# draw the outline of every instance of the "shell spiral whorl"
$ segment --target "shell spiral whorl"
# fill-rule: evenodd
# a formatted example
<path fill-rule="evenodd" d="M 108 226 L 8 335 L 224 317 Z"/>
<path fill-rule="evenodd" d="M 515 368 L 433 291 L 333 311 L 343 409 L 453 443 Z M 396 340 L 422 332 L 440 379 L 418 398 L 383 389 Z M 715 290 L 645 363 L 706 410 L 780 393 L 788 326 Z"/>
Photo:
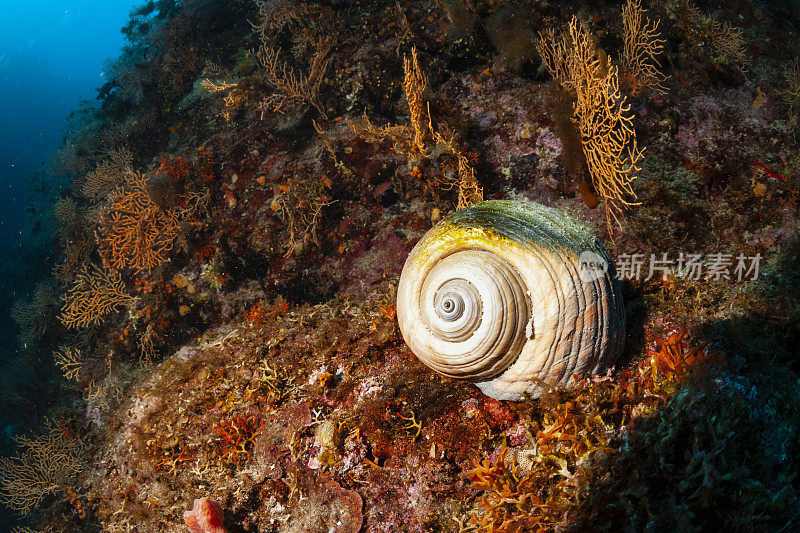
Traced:
<path fill-rule="evenodd" d="M 428 232 L 408 256 L 398 286 L 397 311 L 400 328 L 406 343 L 422 362 L 444 376 L 473 381 L 488 395 L 498 399 L 517 400 L 526 392 L 536 397 L 546 386 L 570 386 L 573 375 L 580 377 L 597 372 L 614 362 L 622 348 L 624 337 L 624 309 L 613 266 L 602 244 L 582 225 L 560 211 L 529 202 L 487 201 L 455 212 Z M 580 260 L 588 258 L 607 266 L 605 271 L 580 272 Z"/>

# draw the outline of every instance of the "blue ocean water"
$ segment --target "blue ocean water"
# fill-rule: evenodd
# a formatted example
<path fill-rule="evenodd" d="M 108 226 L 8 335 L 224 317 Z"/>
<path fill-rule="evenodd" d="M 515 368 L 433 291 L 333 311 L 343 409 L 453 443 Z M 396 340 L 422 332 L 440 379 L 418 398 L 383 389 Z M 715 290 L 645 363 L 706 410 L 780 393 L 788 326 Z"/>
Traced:
<path fill-rule="evenodd" d="M 77 106 L 80 98 L 95 99 L 97 89 L 105 82 L 102 67 L 105 58 L 117 55 L 123 41 L 120 31 L 132 6 L 132 0 L 112 0 L 101 2 L 90 0 L 59 1 L 37 0 L 18 2 L 3 0 L 0 4 L 0 98 L 0 232 L 0 258 L 19 261 L 20 247 L 25 245 L 22 234 L 35 228 L 25 226 L 38 216 L 31 204 L 29 185 L 33 173 L 43 171 L 60 142 L 69 112 Z M 21 273 L 30 266 L 19 265 L 3 275 L 3 294 L 19 294 Z"/>
<path fill-rule="evenodd" d="M 48 252 L 50 237 L 44 226 L 49 214 L 50 199 L 57 196 L 62 179 L 48 168 L 63 137 L 69 113 L 83 100 L 93 101 L 104 82 L 103 66 L 105 58 L 117 56 L 123 43 L 122 28 L 134 3 L 130 0 L 34 0 L 18 1 L 0 0 L 0 142 L 0 333 L 0 372 L 5 374 L 18 359 L 15 324 L 10 315 L 12 303 L 30 293 L 35 281 L 51 270 Z M 0 449 L 7 450 L 9 438 L 18 428 L 0 415 Z M 0 531 L 5 526 L 0 519 Z"/>

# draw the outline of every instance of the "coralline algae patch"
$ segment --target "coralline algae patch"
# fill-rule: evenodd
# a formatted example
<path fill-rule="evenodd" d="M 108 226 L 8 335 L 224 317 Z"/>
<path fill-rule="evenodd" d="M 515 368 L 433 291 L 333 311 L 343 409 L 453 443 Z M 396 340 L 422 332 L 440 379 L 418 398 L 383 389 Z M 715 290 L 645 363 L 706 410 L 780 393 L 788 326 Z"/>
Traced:
<path fill-rule="evenodd" d="M 110 527 L 134 526 L 156 531 L 172 530 L 180 524 L 187 502 L 205 496 L 217 501 L 236 522 L 260 528 L 283 525 L 294 531 L 359 531 L 362 521 L 383 524 L 390 530 L 419 531 L 449 527 L 449 517 L 469 510 L 465 503 L 476 494 L 464 473 L 482 445 L 515 423 L 518 415 L 505 404 L 478 395 L 472 388 L 433 376 L 401 345 L 395 324 L 378 309 L 352 308 L 347 300 L 338 299 L 323 305 L 295 308 L 256 327 L 240 324 L 209 331 L 203 338 L 152 368 L 150 376 L 138 384 L 128 400 L 106 422 L 116 435 L 90 473 L 91 493 L 102 502 L 99 518 Z M 384 282 L 376 295 L 392 287 Z"/>
<path fill-rule="evenodd" d="M 511 162 L 531 158 L 536 160 L 536 170 L 540 172 L 539 177 L 545 177 L 558 166 L 557 159 L 562 154 L 563 148 L 562 141 L 553 133 L 552 124 L 549 118 L 544 118 L 542 111 L 547 104 L 540 94 L 523 87 L 503 87 L 500 98 L 497 98 L 495 83 L 508 83 L 508 80 L 497 81 L 490 75 L 480 74 L 465 74 L 449 83 L 454 84 L 460 83 L 463 89 L 458 95 L 458 100 L 463 112 L 481 128 L 490 134 L 483 142 L 488 161 L 494 166 L 493 170 L 502 175 L 511 175 Z M 448 91 L 448 87 L 444 86 L 442 91 Z"/>

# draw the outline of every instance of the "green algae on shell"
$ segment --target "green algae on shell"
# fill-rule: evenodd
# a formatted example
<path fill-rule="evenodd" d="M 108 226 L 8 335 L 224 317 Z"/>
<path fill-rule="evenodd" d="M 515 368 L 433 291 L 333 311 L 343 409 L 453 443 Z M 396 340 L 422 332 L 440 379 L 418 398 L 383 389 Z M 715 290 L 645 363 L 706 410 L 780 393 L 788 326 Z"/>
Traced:
<path fill-rule="evenodd" d="M 453 213 L 428 232 L 408 255 L 398 286 L 397 309 L 399 325 L 406 343 L 422 362 L 444 376 L 472 381 L 486 394 L 496 399 L 517 400 L 527 393 L 535 397 L 548 387 L 569 385 L 612 364 L 624 346 L 624 308 L 612 262 L 602 244 L 587 227 L 557 209 L 525 201 L 486 201 Z"/>

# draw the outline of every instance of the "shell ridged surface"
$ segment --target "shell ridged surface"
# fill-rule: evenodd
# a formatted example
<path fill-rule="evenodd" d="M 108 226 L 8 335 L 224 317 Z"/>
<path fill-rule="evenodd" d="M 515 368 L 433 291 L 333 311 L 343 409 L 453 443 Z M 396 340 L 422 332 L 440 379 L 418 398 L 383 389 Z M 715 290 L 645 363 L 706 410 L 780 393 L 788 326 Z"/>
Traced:
<path fill-rule="evenodd" d="M 625 330 L 624 308 L 612 263 L 603 245 L 587 228 L 559 210 L 524 201 L 487 201 L 455 212 L 429 231 L 408 255 L 398 286 L 397 313 L 400 328 L 407 345 L 422 362 L 444 376 L 472 381 L 486 394 L 496 399 L 517 400 L 527 393 L 536 398 L 547 387 L 572 385 L 574 376 L 581 378 L 611 365 L 622 350 Z M 607 270 L 581 278 L 580 260 L 588 255 L 607 264 Z"/>

